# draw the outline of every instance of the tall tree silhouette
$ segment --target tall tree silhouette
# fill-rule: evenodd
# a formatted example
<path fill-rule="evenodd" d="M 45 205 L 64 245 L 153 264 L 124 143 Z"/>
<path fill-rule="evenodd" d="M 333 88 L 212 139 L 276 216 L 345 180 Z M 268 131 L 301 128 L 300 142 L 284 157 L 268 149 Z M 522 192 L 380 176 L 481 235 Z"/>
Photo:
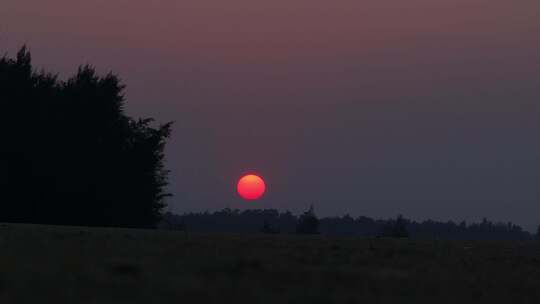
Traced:
<path fill-rule="evenodd" d="M 137 227 L 152 227 L 159 221 L 166 197 L 167 173 L 163 165 L 165 140 L 170 136 L 171 122 L 153 128 L 153 119 L 132 119 L 124 113 L 124 88 L 117 76 L 110 74 L 99 76 L 91 66 L 80 67 L 76 75 L 66 81 L 61 81 L 53 74 L 33 71 L 30 52 L 24 46 L 14 59 L 4 57 L 0 59 L 0 104 L 1 110 L 0 129 L 2 133 L 0 149 L 0 221 Z"/>
<path fill-rule="evenodd" d="M 299 217 L 296 231 L 300 234 L 319 234 L 319 220 L 315 214 L 314 208 L 312 204 L 307 212 L 305 212 Z"/>

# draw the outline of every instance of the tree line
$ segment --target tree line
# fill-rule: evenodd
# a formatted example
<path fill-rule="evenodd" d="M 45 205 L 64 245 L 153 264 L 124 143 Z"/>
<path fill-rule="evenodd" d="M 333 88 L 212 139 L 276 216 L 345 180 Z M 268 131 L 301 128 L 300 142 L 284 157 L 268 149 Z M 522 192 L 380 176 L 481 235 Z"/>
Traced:
<path fill-rule="evenodd" d="M 153 227 L 161 218 L 164 200 L 169 194 L 165 191 L 168 173 L 163 164 L 165 143 L 171 132 L 171 123 L 155 125 L 152 119 L 134 119 L 125 114 L 124 87 L 118 77 L 111 73 L 101 76 L 90 66 L 81 66 L 75 75 L 64 81 L 60 80 L 57 75 L 33 69 L 30 51 L 24 46 L 13 59 L 3 55 L 0 59 L 0 131 L 0 221 L 9 222 L 98 226 Z"/>
<path fill-rule="evenodd" d="M 318 218 L 312 208 L 298 216 L 288 211 L 281 212 L 274 209 L 248 210 L 242 211 L 225 208 L 221 211 L 178 214 L 166 213 L 160 227 L 164 229 L 182 230 L 197 232 L 269 233 L 283 233 L 316 234 L 340 236 L 377 237 L 408 237 L 416 239 L 482 240 L 524 240 L 540 237 L 540 230 L 535 236 L 524 230 L 518 225 L 511 223 L 496 223 L 484 218 L 481 222 L 468 224 L 464 221 L 457 223 L 452 221 L 442 222 L 427 220 L 420 222 L 407 219 L 401 216 L 389 219 L 375 219 L 365 216 L 353 217 L 349 215 L 338 217 L 326 217 Z"/>

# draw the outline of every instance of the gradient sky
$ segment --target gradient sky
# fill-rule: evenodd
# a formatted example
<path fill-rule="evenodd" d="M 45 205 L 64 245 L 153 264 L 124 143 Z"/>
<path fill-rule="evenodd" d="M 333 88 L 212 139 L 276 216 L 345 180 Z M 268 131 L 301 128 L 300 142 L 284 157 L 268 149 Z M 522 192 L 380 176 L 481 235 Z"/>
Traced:
<path fill-rule="evenodd" d="M 102 72 L 115 71 L 127 85 L 128 110 L 131 115 L 154 117 L 162 121 L 175 121 L 174 134 L 167 149 L 171 180 L 170 210 L 180 212 L 235 208 L 277 208 L 300 212 L 313 203 L 318 214 L 387 217 L 402 214 L 413 219 L 478 220 L 485 216 L 494 220 L 513 221 L 531 230 L 540 223 L 540 2 L 536 0 L 282 0 L 265 1 L 249 0 L 0 0 L 0 51 L 13 55 L 24 42 L 32 48 L 36 66 L 58 72 L 63 77 L 74 73 L 79 64 L 92 63 Z M 242 202 L 235 194 L 235 182 L 243 173 L 255 171 L 267 178 L 268 194 L 260 202 Z"/>

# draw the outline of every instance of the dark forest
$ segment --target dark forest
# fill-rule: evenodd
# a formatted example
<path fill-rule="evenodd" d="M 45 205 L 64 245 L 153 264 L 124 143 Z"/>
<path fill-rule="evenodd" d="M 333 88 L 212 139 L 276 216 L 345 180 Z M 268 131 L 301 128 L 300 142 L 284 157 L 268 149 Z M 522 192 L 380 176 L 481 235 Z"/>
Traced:
<path fill-rule="evenodd" d="M 0 95 L 2 142 L 0 149 L 0 221 L 48 224 L 95 226 L 152 227 L 160 220 L 162 209 L 165 205 L 167 178 L 167 172 L 163 165 L 165 141 L 171 130 L 171 123 L 166 123 L 153 128 L 153 119 L 132 119 L 124 113 L 124 87 L 117 76 L 111 73 L 100 77 L 91 66 L 80 67 L 75 75 L 66 81 L 60 81 L 56 75 L 33 70 L 30 52 L 24 46 L 14 59 L 0 57 Z"/>

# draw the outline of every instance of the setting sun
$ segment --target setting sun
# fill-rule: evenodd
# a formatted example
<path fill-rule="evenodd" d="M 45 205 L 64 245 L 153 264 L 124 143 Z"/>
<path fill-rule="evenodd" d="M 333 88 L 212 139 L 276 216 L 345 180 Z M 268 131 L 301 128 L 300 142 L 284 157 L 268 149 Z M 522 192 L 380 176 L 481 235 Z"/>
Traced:
<path fill-rule="evenodd" d="M 264 180 L 260 177 L 256 175 L 251 174 L 243 177 L 238 181 L 237 188 L 238 193 L 243 199 L 248 200 L 256 200 L 262 197 L 266 190 L 266 186 Z"/>

